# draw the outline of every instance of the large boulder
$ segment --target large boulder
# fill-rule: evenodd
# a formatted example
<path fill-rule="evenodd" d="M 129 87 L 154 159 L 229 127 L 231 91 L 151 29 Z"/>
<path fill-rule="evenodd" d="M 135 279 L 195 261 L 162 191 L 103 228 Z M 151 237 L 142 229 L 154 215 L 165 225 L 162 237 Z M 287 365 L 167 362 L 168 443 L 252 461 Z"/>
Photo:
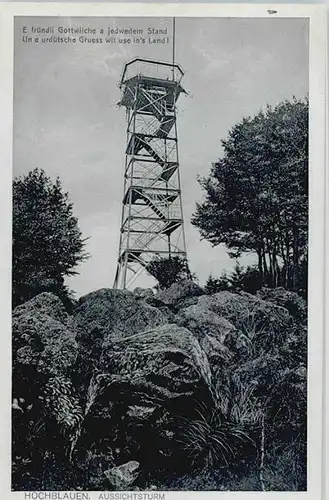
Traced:
<path fill-rule="evenodd" d="M 199 285 L 194 282 L 190 280 L 183 280 L 176 283 L 174 283 L 166 289 L 159 291 L 155 297 L 152 302 L 162 305 L 168 306 L 177 309 L 181 307 L 196 303 L 196 298 L 204 293 L 203 289 Z"/>
<path fill-rule="evenodd" d="M 206 405 L 211 405 L 211 372 L 207 357 L 191 332 L 174 324 L 169 324 L 115 340 L 109 338 L 107 343 L 103 344 L 100 363 L 90 383 L 86 408 L 86 424 L 91 433 L 95 429 L 106 436 L 110 434 L 115 448 L 122 450 L 120 460 L 128 460 L 133 457 L 141 456 L 143 450 L 145 460 L 145 446 L 151 447 L 153 451 L 148 448 L 148 457 L 154 456 L 155 451 L 170 460 L 177 449 L 179 440 L 176 415 L 188 414 L 195 411 L 195 400 Z M 100 434 L 97 439 L 102 439 Z"/>
<path fill-rule="evenodd" d="M 189 329 L 199 341 L 200 345 L 206 354 L 208 358 L 212 371 L 223 370 L 226 364 L 232 364 L 237 357 L 240 361 L 247 358 L 252 354 L 253 348 L 251 339 L 231 322 L 234 317 L 230 315 L 230 320 L 225 317 L 225 313 L 221 309 L 216 307 L 217 303 L 216 298 L 213 302 L 209 296 L 198 297 L 198 303 L 179 310 L 175 318 L 177 324 Z M 225 299 L 229 297 L 225 293 L 219 300 Z M 245 299 L 237 296 L 240 301 L 244 302 Z"/>
<path fill-rule="evenodd" d="M 141 300 L 138 300 L 139 294 L 125 290 L 101 289 L 80 298 L 75 313 L 74 323 L 77 330 L 79 339 L 84 340 L 88 339 L 93 342 L 92 333 L 96 330 L 102 339 L 109 335 L 113 338 L 118 339 L 161 325 L 168 321 L 162 312 Z"/>
<path fill-rule="evenodd" d="M 33 313 L 39 312 L 48 316 L 64 324 L 66 324 L 69 318 L 69 317 L 62 302 L 59 297 L 49 292 L 43 292 L 24 303 L 20 305 L 15 308 L 13 314 L 15 318 L 23 314 Z"/>
<path fill-rule="evenodd" d="M 105 470 L 105 475 L 111 486 L 116 490 L 125 490 L 131 486 L 136 480 L 139 474 L 140 463 L 134 460 L 131 461 L 106 471 Z"/>
<path fill-rule="evenodd" d="M 175 320 L 178 325 L 186 328 L 193 332 L 199 341 L 202 341 L 206 334 L 216 337 L 219 342 L 224 343 L 227 336 L 231 335 L 236 333 L 236 329 L 233 324 L 210 309 L 206 305 L 197 303 L 199 304 L 189 306 L 180 310 L 178 314 L 176 315 Z"/>
<path fill-rule="evenodd" d="M 204 295 L 198 298 L 198 306 L 203 309 L 216 313 L 217 315 L 226 319 L 253 343 L 254 347 L 268 350 L 283 344 L 291 330 L 293 324 L 292 317 L 287 309 L 270 302 L 265 301 L 258 297 L 244 292 L 237 294 L 225 291 L 210 295 Z"/>
<path fill-rule="evenodd" d="M 152 289 L 151 288 L 145 289 L 144 289 L 140 287 L 136 287 L 133 291 L 134 295 L 138 298 L 141 299 L 152 298 L 154 297 L 154 293 Z"/>
<path fill-rule="evenodd" d="M 129 394 L 127 394 L 130 403 L 140 404 L 146 395 L 147 401 L 161 402 L 168 399 L 173 399 L 181 395 L 192 395 L 200 383 L 210 386 L 211 380 L 211 375 L 208 361 L 198 342 L 188 329 L 179 327 L 174 324 L 167 324 L 143 332 L 113 341 L 104 344 L 99 368 L 102 373 L 100 379 L 104 378 L 116 387 L 129 385 Z"/>
<path fill-rule="evenodd" d="M 175 318 L 177 324 L 190 330 L 198 340 L 202 349 L 206 354 L 212 368 L 216 365 L 225 363 L 232 359 L 233 353 L 226 345 L 226 341 L 233 336 L 235 338 L 239 337 L 239 332 L 229 321 L 202 305 L 196 304 L 179 310 Z"/>
<path fill-rule="evenodd" d="M 54 376 L 67 374 L 75 363 L 78 350 L 78 346 L 75 337 L 75 333 L 68 327 L 68 317 L 60 300 L 55 296 L 50 293 L 43 293 L 24 304 L 15 308 L 13 313 L 12 326 L 13 348 L 13 366 L 21 365 L 21 367 L 30 367 L 40 374 Z"/>
<path fill-rule="evenodd" d="M 167 319 L 164 313 L 140 299 L 139 295 L 126 290 L 102 289 L 91 293 L 81 298 L 77 305 L 72 323 L 74 329 L 77 333 L 77 339 L 79 343 L 79 354 L 75 368 L 75 376 L 76 385 L 84 401 L 92 374 L 99 365 L 104 342 L 109 342 L 109 339 L 118 340 L 166 323 Z"/>
<path fill-rule="evenodd" d="M 305 300 L 295 292 L 289 291 L 281 287 L 272 289 L 270 288 L 263 288 L 257 292 L 257 296 L 258 296 L 263 300 L 273 303 L 286 308 L 289 312 L 297 321 L 304 322 L 307 316 L 307 304 Z"/>

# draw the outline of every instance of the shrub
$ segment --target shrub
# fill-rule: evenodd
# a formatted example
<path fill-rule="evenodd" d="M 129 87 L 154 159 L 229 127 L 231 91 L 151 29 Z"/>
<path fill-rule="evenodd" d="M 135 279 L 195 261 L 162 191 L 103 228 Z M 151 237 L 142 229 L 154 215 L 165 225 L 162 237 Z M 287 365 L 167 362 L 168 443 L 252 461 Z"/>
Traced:
<path fill-rule="evenodd" d="M 185 420 L 182 429 L 181 442 L 192 463 L 196 466 L 210 468 L 225 464 L 227 466 L 235 457 L 236 449 L 240 444 L 251 440 L 243 427 L 226 419 L 218 410 L 214 409 L 211 413 L 202 410 L 198 412 L 199 418 L 191 421 Z"/>
<path fill-rule="evenodd" d="M 190 271 L 188 263 L 186 259 L 179 256 L 172 256 L 168 258 L 160 258 L 152 260 L 147 266 L 146 269 L 158 282 L 158 288 L 165 289 L 169 287 L 174 283 L 187 279 L 191 280 L 195 278 L 195 277 Z"/>
<path fill-rule="evenodd" d="M 211 294 L 227 290 L 235 292 L 236 291 L 243 291 L 254 294 L 263 286 L 263 280 L 257 268 L 253 266 L 248 266 L 245 268 L 237 264 L 234 269 L 231 275 L 227 275 L 227 271 L 223 271 L 219 278 L 215 278 L 211 275 L 209 276 L 205 286 L 205 290 L 207 294 Z"/>
<path fill-rule="evenodd" d="M 218 292 L 227 290 L 231 290 L 231 287 L 230 280 L 225 271 L 224 271 L 219 278 L 215 278 L 211 275 L 210 274 L 208 278 L 204 289 L 206 294 L 212 295 L 213 294 Z"/>

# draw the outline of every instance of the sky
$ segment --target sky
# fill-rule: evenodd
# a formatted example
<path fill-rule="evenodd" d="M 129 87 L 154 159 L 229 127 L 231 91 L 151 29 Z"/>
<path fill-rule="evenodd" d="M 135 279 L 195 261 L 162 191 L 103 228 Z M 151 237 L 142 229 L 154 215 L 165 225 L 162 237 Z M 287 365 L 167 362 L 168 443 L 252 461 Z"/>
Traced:
<path fill-rule="evenodd" d="M 84 18 L 18 17 L 15 22 L 14 75 L 14 129 L 13 176 L 23 175 L 36 167 L 43 168 L 52 179 L 60 177 L 64 190 L 68 191 L 84 237 L 88 237 L 86 248 L 91 258 L 77 267 L 78 275 L 69 279 L 68 284 L 80 296 L 102 287 L 112 287 L 117 263 L 123 182 L 124 155 L 126 136 L 125 110 L 117 106 L 120 96 L 119 82 L 124 64 L 135 57 L 172 61 L 172 20 L 159 18 Z M 208 176 L 211 166 L 222 154 L 221 140 L 226 138 L 231 127 L 246 116 L 252 116 L 268 104 L 275 105 L 284 99 L 303 98 L 308 92 L 308 21 L 303 19 L 177 18 L 176 23 L 176 61 L 183 67 L 185 74 L 182 84 L 189 94 L 181 95 L 178 102 L 178 128 L 181 182 L 188 258 L 192 269 L 203 285 L 210 273 L 217 277 L 224 269 L 231 270 L 236 262 L 229 258 L 223 246 L 213 248 L 207 241 L 200 241 L 199 231 L 189 223 L 197 202 L 202 202 L 203 192 L 197 180 L 198 176 Z M 95 35 L 86 35 L 87 39 L 101 38 L 104 43 L 41 43 L 41 39 L 52 34 L 41 34 L 37 43 L 32 28 L 54 27 L 55 36 L 69 36 L 58 33 L 59 28 L 91 28 L 97 30 Z M 143 37 L 148 29 L 167 29 L 166 43 L 150 43 L 146 34 L 144 44 L 136 44 L 130 34 L 131 43 L 112 43 L 105 43 L 108 28 L 143 29 Z M 142 275 L 135 286 L 151 286 L 154 280 Z M 253 262 L 248 256 L 239 263 Z"/>

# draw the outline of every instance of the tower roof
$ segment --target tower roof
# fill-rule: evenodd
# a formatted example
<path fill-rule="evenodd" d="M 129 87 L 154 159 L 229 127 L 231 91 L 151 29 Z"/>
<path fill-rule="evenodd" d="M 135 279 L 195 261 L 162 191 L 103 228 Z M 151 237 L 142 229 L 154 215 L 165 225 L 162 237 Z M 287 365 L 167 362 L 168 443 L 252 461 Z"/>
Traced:
<path fill-rule="evenodd" d="M 124 67 L 120 83 L 120 87 L 128 82 L 132 78 L 137 76 L 147 78 L 166 81 L 176 85 L 180 83 L 184 75 L 184 72 L 180 65 L 162 61 L 140 58 L 136 58 L 124 64 Z"/>
<path fill-rule="evenodd" d="M 172 105 L 177 100 L 181 92 L 186 93 L 185 89 L 181 85 L 180 83 L 184 75 L 184 73 L 180 65 L 166 62 L 149 60 L 149 59 L 136 58 L 125 64 L 119 87 L 123 90 L 121 101 L 117 104 L 130 108 L 134 101 L 134 86 L 141 85 L 145 88 L 156 90 L 160 88 L 164 89 L 168 96 L 171 95 Z M 145 102 L 140 105 L 145 107 Z"/>

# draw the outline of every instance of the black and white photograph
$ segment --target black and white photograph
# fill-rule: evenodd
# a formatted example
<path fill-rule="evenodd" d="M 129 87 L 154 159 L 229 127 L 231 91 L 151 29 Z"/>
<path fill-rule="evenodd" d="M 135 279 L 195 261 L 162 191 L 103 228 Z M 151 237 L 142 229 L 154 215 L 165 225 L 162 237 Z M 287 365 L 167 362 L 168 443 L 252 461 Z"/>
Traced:
<path fill-rule="evenodd" d="M 127 491 L 137 499 L 162 500 L 162 492 L 304 492 L 308 490 L 308 413 L 309 155 L 309 57 L 310 25 L 308 17 L 277 17 L 274 10 L 265 17 L 116 17 L 16 16 L 14 22 L 12 204 L 12 346 L 11 491 L 99 492 L 98 500 L 109 500 L 108 492 Z"/>

